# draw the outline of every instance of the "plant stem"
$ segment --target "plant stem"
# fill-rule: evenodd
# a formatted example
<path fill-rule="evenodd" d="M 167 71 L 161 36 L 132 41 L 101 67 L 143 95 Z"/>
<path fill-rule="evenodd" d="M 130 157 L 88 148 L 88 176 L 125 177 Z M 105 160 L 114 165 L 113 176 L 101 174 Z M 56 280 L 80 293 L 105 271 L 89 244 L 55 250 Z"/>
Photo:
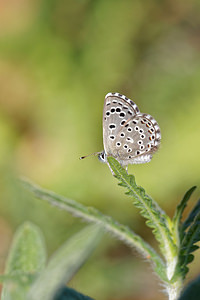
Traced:
<path fill-rule="evenodd" d="M 168 255 L 165 257 L 168 258 L 166 264 L 166 271 L 169 282 L 167 284 L 166 288 L 169 299 L 170 300 L 178 300 L 183 287 L 183 277 L 181 273 L 177 276 L 175 281 L 171 282 L 170 281 L 174 276 L 176 272 L 178 262 L 179 258 L 180 248 L 179 250 L 180 245 L 177 245 L 177 251 L 176 253 L 172 252 Z M 169 258 L 171 256 L 173 257 L 171 261 Z"/>
<path fill-rule="evenodd" d="M 183 281 L 181 277 L 178 277 L 176 281 L 172 283 L 167 286 L 167 291 L 169 298 L 169 300 L 178 300 L 179 297 L 182 290 L 183 285 Z"/>

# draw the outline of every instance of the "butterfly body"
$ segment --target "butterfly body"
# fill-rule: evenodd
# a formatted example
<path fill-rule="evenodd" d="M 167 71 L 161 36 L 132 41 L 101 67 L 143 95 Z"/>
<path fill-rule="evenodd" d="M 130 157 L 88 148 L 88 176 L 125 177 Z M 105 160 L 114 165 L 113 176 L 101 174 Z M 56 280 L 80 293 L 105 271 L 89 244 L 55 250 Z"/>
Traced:
<path fill-rule="evenodd" d="M 126 166 L 129 164 L 134 164 L 145 163 L 151 161 L 153 155 L 158 149 L 160 143 L 161 137 L 160 129 L 155 119 L 148 114 L 141 113 L 136 104 L 130 99 L 125 96 L 118 93 L 108 93 L 105 98 L 103 113 L 103 135 L 104 151 L 99 154 L 98 156 L 101 161 L 106 162 L 107 156 L 112 156 L 119 161 L 122 166 Z"/>

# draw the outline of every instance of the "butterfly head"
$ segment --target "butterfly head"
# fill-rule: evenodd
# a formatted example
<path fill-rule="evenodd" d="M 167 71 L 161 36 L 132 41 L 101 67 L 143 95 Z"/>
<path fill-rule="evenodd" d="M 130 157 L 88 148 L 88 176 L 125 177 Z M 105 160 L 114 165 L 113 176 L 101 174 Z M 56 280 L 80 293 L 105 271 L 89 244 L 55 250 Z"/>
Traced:
<path fill-rule="evenodd" d="M 107 161 L 107 156 L 105 152 L 106 151 L 102 151 L 102 152 L 98 154 L 98 158 L 101 162 L 106 163 Z"/>

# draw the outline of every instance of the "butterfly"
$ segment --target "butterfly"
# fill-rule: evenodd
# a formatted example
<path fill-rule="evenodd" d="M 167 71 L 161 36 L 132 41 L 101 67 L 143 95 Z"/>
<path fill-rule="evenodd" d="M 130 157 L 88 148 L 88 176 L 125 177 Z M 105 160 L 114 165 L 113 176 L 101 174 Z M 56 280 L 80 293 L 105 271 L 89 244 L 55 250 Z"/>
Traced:
<path fill-rule="evenodd" d="M 158 150 L 161 139 L 161 134 L 159 126 L 155 119 L 150 115 L 145 113 L 141 113 L 137 105 L 132 100 L 121 94 L 117 93 L 108 93 L 105 97 L 103 112 L 103 137 L 104 151 L 95 153 L 102 162 L 107 162 L 107 157 L 110 156 L 114 157 L 122 166 L 126 166 L 129 164 L 138 164 L 150 162 L 154 153 Z M 80 158 L 85 158 L 86 156 Z"/>

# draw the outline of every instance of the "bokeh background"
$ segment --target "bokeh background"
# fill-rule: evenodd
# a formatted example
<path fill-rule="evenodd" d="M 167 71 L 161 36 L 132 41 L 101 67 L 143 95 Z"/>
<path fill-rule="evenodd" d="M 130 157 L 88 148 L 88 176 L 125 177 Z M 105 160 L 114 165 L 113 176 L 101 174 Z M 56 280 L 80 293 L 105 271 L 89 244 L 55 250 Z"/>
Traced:
<path fill-rule="evenodd" d="M 70 236 L 82 227 L 84 223 L 59 210 L 39 200 L 31 198 L 19 185 L 17 180 L 22 174 L 44 187 L 89 206 L 94 206 L 103 212 L 128 225 L 154 246 L 157 247 L 150 230 L 145 225 L 137 210 L 111 175 L 108 167 L 93 157 L 80 161 L 78 157 L 103 149 L 102 138 L 102 114 L 104 98 L 108 92 L 119 92 L 134 100 L 142 111 L 153 115 L 160 125 L 162 134 L 162 145 L 150 164 L 130 166 L 128 171 L 135 175 L 138 183 L 172 216 L 177 204 L 187 189 L 194 185 L 199 185 L 200 153 L 200 2 L 196 0 L 185 1 L 179 0 L 148 1 L 138 0 L 15 0 L 0 0 L 0 7 L 0 199 L 0 268 L 3 273 L 8 250 L 16 227 L 27 219 L 39 225 L 45 236 L 49 256 Z M 106 235 L 93 255 L 71 282 L 72 287 L 96 299 L 109 300 L 113 299 L 124 300 L 154 300 L 165 299 L 158 282 L 147 263 L 141 260 L 139 256 L 121 243 Z M 198 253 L 187 280 L 194 278 L 199 272 L 200 255 Z M 189 207 L 197 200 L 199 193 L 198 188 Z"/>

